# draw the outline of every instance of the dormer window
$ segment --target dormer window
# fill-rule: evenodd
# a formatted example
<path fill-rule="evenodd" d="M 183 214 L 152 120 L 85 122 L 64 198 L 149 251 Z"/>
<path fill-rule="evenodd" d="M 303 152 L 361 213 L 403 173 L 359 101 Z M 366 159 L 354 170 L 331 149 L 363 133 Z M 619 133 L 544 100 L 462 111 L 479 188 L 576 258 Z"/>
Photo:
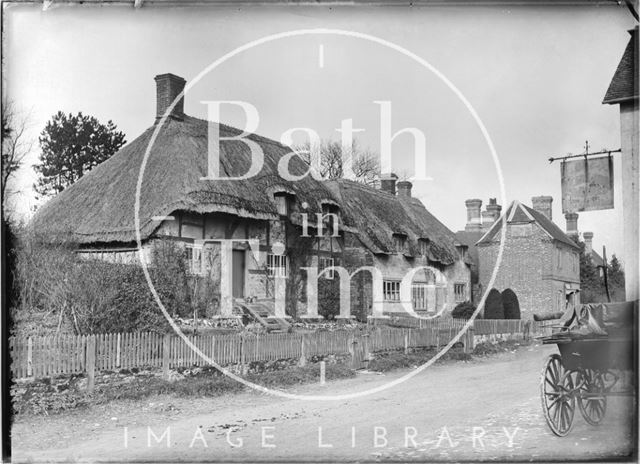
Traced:
<path fill-rule="evenodd" d="M 458 252 L 459 256 L 460 259 L 463 260 L 466 258 L 467 250 L 467 246 L 463 245 L 457 245 L 456 248 Z"/>
<path fill-rule="evenodd" d="M 332 203 L 322 203 L 322 222 L 323 230 L 328 232 L 328 234 L 335 237 L 339 236 L 339 214 L 340 210 L 338 206 Z"/>
<path fill-rule="evenodd" d="M 393 239 L 396 253 L 403 253 L 406 251 L 407 241 L 407 236 L 403 234 L 393 234 Z"/>
<path fill-rule="evenodd" d="M 290 212 L 291 195 L 290 195 L 285 192 L 278 192 L 274 194 L 274 198 L 276 205 L 277 211 L 280 216 L 288 216 Z"/>
<path fill-rule="evenodd" d="M 422 238 L 418 240 L 418 242 L 420 255 L 424 256 L 428 256 L 429 248 L 429 243 L 430 243 L 429 239 Z"/>

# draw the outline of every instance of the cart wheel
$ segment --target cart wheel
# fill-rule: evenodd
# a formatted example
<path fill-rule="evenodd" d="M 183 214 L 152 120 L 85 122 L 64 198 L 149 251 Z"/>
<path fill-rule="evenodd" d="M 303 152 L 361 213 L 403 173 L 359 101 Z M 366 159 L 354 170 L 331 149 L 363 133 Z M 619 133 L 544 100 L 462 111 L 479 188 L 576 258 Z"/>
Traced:
<path fill-rule="evenodd" d="M 607 402 L 607 398 L 605 394 L 605 387 L 602 373 L 591 369 L 585 369 L 578 373 L 576 382 L 579 388 L 578 395 L 578 406 L 583 417 L 588 424 L 596 426 L 600 424 L 605 416 Z"/>
<path fill-rule="evenodd" d="M 553 354 L 548 357 L 541 374 L 540 388 L 543 413 L 547 423 L 552 432 L 558 436 L 564 436 L 568 434 L 572 427 L 575 408 L 574 384 L 572 377 L 572 371 L 565 370 L 562 365 L 560 355 Z"/>

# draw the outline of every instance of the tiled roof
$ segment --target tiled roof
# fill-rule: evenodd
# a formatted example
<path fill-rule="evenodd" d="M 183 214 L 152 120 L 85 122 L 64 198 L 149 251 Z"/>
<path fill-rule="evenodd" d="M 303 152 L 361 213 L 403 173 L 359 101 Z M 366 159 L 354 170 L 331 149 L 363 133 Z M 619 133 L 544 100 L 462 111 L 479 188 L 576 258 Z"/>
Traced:
<path fill-rule="evenodd" d="M 518 223 L 535 222 L 554 239 L 565 244 L 575 248 L 579 248 L 577 244 L 570 238 L 552 221 L 543 214 L 535 210 L 516 201 L 514 201 L 483 237 L 477 243 L 478 245 L 483 244 L 489 244 L 501 229 L 505 215 L 508 223 Z"/>
<path fill-rule="evenodd" d="M 468 231 L 462 230 L 457 232 L 456 232 L 455 236 L 459 243 L 468 247 L 467 253 L 473 264 L 477 265 L 479 261 L 478 256 L 478 251 L 475 245 L 482 237 L 486 231 Z"/>
<path fill-rule="evenodd" d="M 634 29 L 630 31 L 631 37 L 624 52 L 609 86 L 603 101 L 604 104 L 616 104 L 624 101 L 638 98 L 638 49 L 637 45 L 638 39 L 638 25 Z"/>

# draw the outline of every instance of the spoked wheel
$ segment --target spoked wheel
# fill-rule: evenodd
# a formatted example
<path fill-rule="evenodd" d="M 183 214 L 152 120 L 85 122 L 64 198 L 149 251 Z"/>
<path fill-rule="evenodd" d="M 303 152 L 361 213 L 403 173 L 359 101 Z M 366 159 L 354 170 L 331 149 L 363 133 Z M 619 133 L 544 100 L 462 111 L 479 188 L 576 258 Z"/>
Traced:
<path fill-rule="evenodd" d="M 604 418 L 607 404 L 607 398 L 605 394 L 605 383 L 602 373 L 591 369 L 586 369 L 578 372 L 576 383 L 578 387 L 578 406 L 583 417 L 588 424 L 596 426 L 600 424 Z"/>
<path fill-rule="evenodd" d="M 541 374 L 541 397 L 543 413 L 547 423 L 552 432 L 558 436 L 564 436 L 568 434 L 572 427 L 575 407 L 574 384 L 571 371 L 566 370 L 562 365 L 560 356 L 557 354 L 553 354 L 548 357 Z"/>

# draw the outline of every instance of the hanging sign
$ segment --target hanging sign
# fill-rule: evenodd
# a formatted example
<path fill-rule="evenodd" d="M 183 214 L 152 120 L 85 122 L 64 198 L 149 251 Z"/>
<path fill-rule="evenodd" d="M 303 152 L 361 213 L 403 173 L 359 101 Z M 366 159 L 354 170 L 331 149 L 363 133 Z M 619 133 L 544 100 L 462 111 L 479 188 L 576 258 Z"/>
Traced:
<path fill-rule="evenodd" d="M 594 158 L 586 158 L 571 160 L 564 160 L 561 164 L 562 207 L 563 213 L 610 209 L 614 208 L 614 188 L 613 161 L 611 156 Z"/>

